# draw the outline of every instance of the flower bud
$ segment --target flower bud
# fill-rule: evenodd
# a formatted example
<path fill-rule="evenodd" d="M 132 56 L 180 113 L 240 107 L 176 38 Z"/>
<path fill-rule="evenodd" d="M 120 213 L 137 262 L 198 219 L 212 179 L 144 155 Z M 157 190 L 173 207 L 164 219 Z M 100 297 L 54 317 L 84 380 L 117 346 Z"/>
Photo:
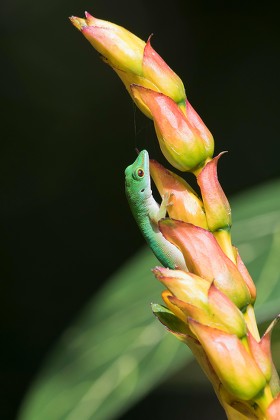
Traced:
<path fill-rule="evenodd" d="M 168 213 L 170 217 L 176 219 L 191 223 L 201 227 L 207 229 L 208 227 L 202 201 L 201 200 L 189 184 L 181 177 L 167 169 L 155 160 L 150 159 L 150 174 L 161 196 L 169 193 L 170 199 L 170 206 L 168 206 Z"/>
<path fill-rule="evenodd" d="M 202 324 L 211 325 L 213 326 L 210 319 L 209 318 L 208 313 L 206 308 L 202 308 L 191 303 L 183 301 L 172 295 L 171 295 L 169 296 L 168 297 L 169 303 L 168 307 L 171 303 L 172 306 L 176 307 L 184 314 L 185 318 L 185 322 L 188 322 L 189 317 L 190 318 L 194 319 Z"/>
<path fill-rule="evenodd" d="M 159 221 L 159 228 L 165 238 L 179 248 L 183 254 L 189 271 L 211 282 L 221 291 L 240 309 L 244 309 L 250 301 L 251 297 L 247 286 L 235 264 L 226 256 L 219 246 L 212 233 L 206 230 L 182 221 L 165 218 Z"/>
<path fill-rule="evenodd" d="M 273 361 L 272 363 L 271 344 L 271 335 L 274 327 L 279 320 L 279 315 L 271 323 L 265 332 L 261 339 L 262 340 L 257 341 L 249 331 L 248 334 L 248 341 L 250 350 L 258 365 L 262 371 L 266 378 L 269 383 L 272 373 L 272 369 Z"/>
<path fill-rule="evenodd" d="M 233 395 L 243 400 L 252 400 L 257 394 L 263 390 L 266 385 L 266 380 L 254 359 L 247 351 L 237 336 L 225 332 L 218 329 L 203 325 L 189 318 L 189 326 L 198 339 L 205 351 L 214 369 L 225 389 Z"/>
<path fill-rule="evenodd" d="M 163 94 L 139 85 L 132 85 L 131 89 L 133 97 L 142 102 L 149 108 L 154 122 L 155 129 L 159 142 L 160 147 L 163 154 L 170 164 L 181 171 L 195 171 L 199 167 L 203 165 L 206 160 L 212 157 L 214 149 L 214 142 L 212 136 L 209 131 L 209 137 L 205 141 L 205 135 L 201 136 L 201 131 L 191 122 L 178 106 L 176 102 L 169 97 Z"/>
<path fill-rule="evenodd" d="M 200 134 L 201 138 L 203 138 L 205 144 L 208 150 L 212 150 L 214 146 L 214 142 L 213 137 L 210 131 L 205 124 L 201 118 L 192 106 L 189 100 L 186 100 L 186 114 L 188 119 L 192 126 L 193 126 L 197 129 Z"/>
<path fill-rule="evenodd" d="M 197 181 L 200 188 L 202 198 L 206 214 L 207 222 L 210 230 L 213 232 L 219 229 L 229 229 L 231 226 L 231 209 L 227 198 L 222 189 L 217 176 L 217 164 L 219 159 L 223 153 L 220 154 L 207 163 L 197 177 Z"/>
<path fill-rule="evenodd" d="M 192 273 L 179 270 L 171 270 L 167 268 L 157 267 L 152 270 L 157 279 L 169 290 L 163 292 L 162 296 L 169 309 L 173 311 L 177 316 L 187 322 L 187 318 L 191 317 L 201 323 L 213 326 L 222 330 L 236 335 L 240 338 L 244 337 L 246 333 L 246 326 L 243 315 L 237 307 L 233 304 L 229 298 L 221 292 L 212 284 L 208 281 Z"/>
<path fill-rule="evenodd" d="M 200 188 L 205 210 L 207 222 L 210 230 L 212 231 L 220 246 L 228 257 L 235 263 L 236 263 L 234 251 L 232 246 L 230 233 L 231 223 L 231 211 L 229 203 L 222 189 L 217 176 L 217 163 L 222 153 L 220 154 L 208 162 L 197 176 L 197 181 Z"/>
<path fill-rule="evenodd" d="M 246 333 L 246 324 L 242 313 L 232 302 L 225 294 L 221 292 L 212 284 L 209 290 L 208 295 L 208 311 L 211 318 L 212 323 L 215 323 L 217 328 L 235 335 L 240 338 L 244 337 Z"/>
<path fill-rule="evenodd" d="M 151 36 L 150 36 L 146 44 L 144 51 L 142 70 L 143 76 L 145 79 L 150 81 L 157 88 L 155 89 L 159 91 L 173 99 L 177 104 L 185 105 L 186 98 L 185 89 L 182 81 L 179 77 L 166 63 L 161 57 L 152 47 L 150 42 Z"/>
<path fill-rule="evenodd" d="M 190 317 L 202 324 L 210 326 L 235 335 L 240 338 L 244 337 L 246 333 L 246 324 L 241 312 L 225 295 L 212 285 L 209 290 L 208 299 L 208 303 L 206 306 L 204 302 L 197 300 L 195 302 L 190 300 L 188 301 L 183 301 L 172 295 L 167 296 L 168 300 L 167 306 L 171 309 L 170 304 L 186 316 L 180 319 L 185 319 L 186 323 L 189 317 Z M 174 313 L 174 309 L 172 309 Z"/>
<path fill-rule="evenodd" d="M 178 270 L 171 270 L 167 268 L 157 267 L 152 270 L 157 279 L 175 296 L 181 300 L 191 303 L 200 307 L 207 306 L 208 301 L 207 296 L 210 285 L 209 281 L 206 280 L 196 275 L 191 273 Z"/>
<path fill-rule="evenodd" d="M 250 332 L 248 332 L 248 341 L 250 350 L 256 362 L 263 373 L 268 383 L 271 377 L 271 364 L 272 362 L 270 348 L 270 336 L 266 337 L 265 335 L 261 340 L 262 341 L 257 342 Z"/>
<path fill-rule="evenodd" d="M 187 325 L 187 318 L 185 313 L 176 305 L 171 302 L 170 298 L 173 297 L 172 293 L 168 290 L 164 290 L 161 295 L 162 297 L 163 302 L 165 303 L 167 308 L 178 318 L 185 323 L 187 328 L 188 328 L 188 334 L 189 334 L 193 335 L 189 329 Z"/>
<path fill-rule="evenodd" d="M 129 31 L 122 27 L 113 23 L 95 18 L 86 12 L 86 18 L 84 19 L 72 16 L 70 19 L 74 26 L 81 31 L 85 37 L 97 51 L 105 58 L 109 65 L 123 71 L 130 71 L 141 76 L 142 70 L 142 64 L 145 42 Z"/>
<path fill-rule="evenodd" d="M 122 80 L 127 90 L 131 95 L 130 84 L 138 84 L 151 89 L 161 92 L 170 97 L 185 111 L 186 105 L 186 96 L 184 86 L 179 76 L 175 73 L 152 47 L 150 41 L 151 35 L 146 43 L 135 35 L 123 27 L 110 22 L 98 19 L 85 12 L 85 19 L 72 16 L 70 19 L 74 26 L 80 31 L 96 50 L 100 53 L 104 60 L 109 64 Z M 152 118 L 151 114 L 147 107 L 140 101 L 136 98 L 132 96 L 137 105 L 146 116 Z"/>

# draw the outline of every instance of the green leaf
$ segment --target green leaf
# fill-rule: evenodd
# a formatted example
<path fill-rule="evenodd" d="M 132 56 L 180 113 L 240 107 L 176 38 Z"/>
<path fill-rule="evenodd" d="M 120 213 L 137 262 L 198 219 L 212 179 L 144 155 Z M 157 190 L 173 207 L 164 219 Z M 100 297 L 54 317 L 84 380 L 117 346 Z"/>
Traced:
<path fill-rule="evenodd" d="M 49 357 L 38 378 L 29 391 L 19 415 L 20 420 L 57 420 L 114 419 L 134 402 L 192 357 L 188 349 L 162 327 L 154 316 L 151 307 L 151 300 L 160 300 L 161 287 L 152 274 L 150 269 L 158 263 L 149 250 L 145 248 L 115 274 L 99 294 L 94 297 L 74 324 L 66 331 Z"/>
<path fill-rule="evenodd" d="M 179 319 L 167 308 L 161 305 L 157 304 L 152 304 L 152 308 L 153 312 L 160 322 L 164 325 L 172 332 L 179 334 L 188 334 L 189 332 L 186 326 L 186 324 Z"/>
<path fill-rule="evenodd" d="M 133 404 L 158 384 L 192 361 L 192 356 L 187 347 L 166 330 L 153 315 L 150 302 L 160 302 L 162 287 L 151 274 L 151 268 L 158 264 L 150 250 L 144 248 L 115 274 L 89 303 L 72 326 L 67 329 L 52 351 L 26 396 L 19 413 L 18 420 L 85 420 L 89 419 L 100 420 L 116 419 Z M 231 199 L 233 221 L 232 238 L 257 286 L 258 295 L 255 307 L 258 321 L 263 326 L 280 313 L 279 257 L 280 253 L 280 180 L 243 193 Z M 275 365 L 279 368 L 280 362 L 280 334 L 277 327 L 273 333 L 273 353 Z M 152 308 L 161 320 L 166 320 L 168 315 L 161 305 L 153 304 Z M 186 383 L 190 379 L 186 374 Z"/>

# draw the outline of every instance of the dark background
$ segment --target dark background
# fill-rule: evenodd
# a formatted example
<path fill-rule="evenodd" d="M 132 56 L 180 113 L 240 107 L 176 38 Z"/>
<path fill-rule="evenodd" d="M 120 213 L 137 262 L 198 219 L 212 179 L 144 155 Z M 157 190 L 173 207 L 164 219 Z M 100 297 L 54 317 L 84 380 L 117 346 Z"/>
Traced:
<path fill-rule="evenodd" d="M 230 151 L 219 163 L 219 177 L 226 193 L 230 197 L 242 190 L 280 176 L 279 157 L 280 31 L 278 15 L 269 2 L 230 2 L 174 0 L 165 4 L 161 1 L 60 0 L 54 1 L 15 0 L 1 3 L 1 68 L 0 235 L 0 297 L 1 347 L 0 361 L 1 387 L 0 418 L 6 420 L 15 418 L 19 404 L 48 351 L 91 296 L 99 290 L 113 272 L 143 245 L 143 240 L 130 213 L 124 193 L 124 168 L 135 159 L 135 147 L 148 149 L 151 156 L 165 164 L 157 143 L 152 123 L 137 110 L 116 74 L 100 60 L 97 53 L 67 19 L 72 14 L 82 17 L 85 9 L 97 17 L 119 23 L 145 40 L 153 32 L 152 45 L 183 80 L 189 99 L 214 135 L 216 154 L 224 150 Z M 124 419 L 139 418 L 158 408 L 162 419 L 170 417 L 167 398 L 162 398 L 169 386 L 165 384 L 137 405 Z M 172 400 L 183 418 L 213 418 L 219 407 L 215 399 L 197 401 L 202 412 L 191 415 L 190 406 L 198 400 L 184 401 L 181 396 L 173 395 Z"/>

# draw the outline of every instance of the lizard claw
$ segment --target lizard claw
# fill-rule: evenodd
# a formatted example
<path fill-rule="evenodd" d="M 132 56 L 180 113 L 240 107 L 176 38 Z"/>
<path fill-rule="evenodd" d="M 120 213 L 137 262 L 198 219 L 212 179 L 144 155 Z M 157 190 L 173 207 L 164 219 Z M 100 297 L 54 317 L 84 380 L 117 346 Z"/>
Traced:
<path fill-rule="evenodd" d="M 172 198 L 173 196 L 174 198 L 174 193 L 167 192 L 163 195 L 162 200 L 162 205 L 165 206 L 166 209 L 171 206 L 173 205 L 173 202 L 169 200 L 173 199 Z"/>

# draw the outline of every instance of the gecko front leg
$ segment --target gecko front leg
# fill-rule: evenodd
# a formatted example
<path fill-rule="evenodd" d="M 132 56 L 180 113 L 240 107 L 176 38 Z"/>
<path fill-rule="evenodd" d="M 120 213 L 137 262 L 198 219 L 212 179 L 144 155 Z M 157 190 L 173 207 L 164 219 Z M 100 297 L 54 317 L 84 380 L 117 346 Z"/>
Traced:
<path fill-rule="evenodd" d="M 171 200 L 174 194 L 169 192 L 166 192 L 162 197 L 162 201 L 159 207 L 158 208 L 150 217 L 153 222 L 157 224 L 159 221 L 161 219 L 165 217 L 168 211 L 168 207 L 172 206 L 173 204 Z"/>

